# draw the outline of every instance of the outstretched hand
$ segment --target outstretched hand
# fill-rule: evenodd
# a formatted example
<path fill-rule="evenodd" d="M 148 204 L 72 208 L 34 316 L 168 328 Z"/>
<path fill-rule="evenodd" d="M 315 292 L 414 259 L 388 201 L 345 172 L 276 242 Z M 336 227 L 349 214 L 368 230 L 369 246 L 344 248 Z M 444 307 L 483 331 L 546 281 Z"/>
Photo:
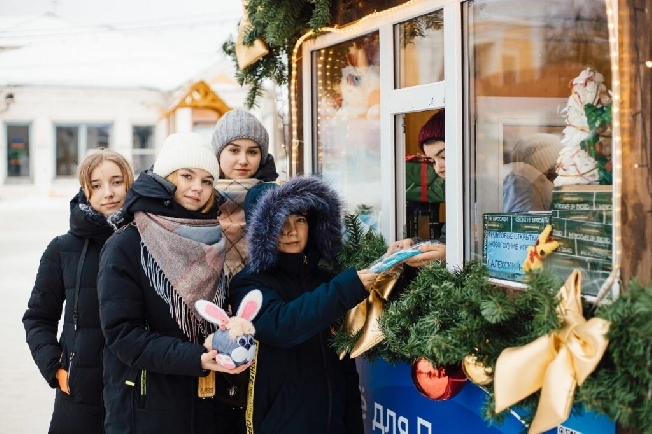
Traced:
<path fill-rule="evenodd" d="M 385 255 L 387 256 L 404 249 L 409 247 L 415 244 L 414 240 L 410 238 L 400 240 L 396 241 L 389 246 Z"/>
<path fill-rule="evenodd" d="M 252 362 L 240 365 L 234 368 L 230 369 L 223 366 L 217 363 L 216 358 L 218 353 L 217 350 L 212 350 L 202 354 L 201 357 L 201 365 L 204 370 L 209 370 L 221 372 L 229 374 L 238 374 L 246 370 L 250 365 L 251 367 Z"/>
<path fill-rule="evenodd" d="M 406 260 L 405 264 L 411 267 L 416 267 L 414 268 L 422 267 L 428 264 L 432 261 L 437 260 L 444 260 L 446 257 L 446 245 L 433 243 L 434 244 L 426 244 L 419 247 L 418 250 L 423 253 L 411 257 Z"/>

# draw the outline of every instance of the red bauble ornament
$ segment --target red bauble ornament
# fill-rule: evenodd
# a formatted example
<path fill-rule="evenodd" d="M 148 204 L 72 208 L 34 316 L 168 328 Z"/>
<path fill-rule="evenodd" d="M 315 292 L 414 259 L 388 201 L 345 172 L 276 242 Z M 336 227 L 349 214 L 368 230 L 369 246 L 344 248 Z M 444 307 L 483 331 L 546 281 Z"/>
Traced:
<path fill-rule="evenodd" d="M 424 357 L 413 362 L 411 368 L 411 373 L 413 382 L 417 390 L 426 397 L 435 400 L 446 400 L 450 399 L 459 393 L 465 385 L 467 378 L 462 369 L 460 364 L 455 365 L 435 366 Z"/>

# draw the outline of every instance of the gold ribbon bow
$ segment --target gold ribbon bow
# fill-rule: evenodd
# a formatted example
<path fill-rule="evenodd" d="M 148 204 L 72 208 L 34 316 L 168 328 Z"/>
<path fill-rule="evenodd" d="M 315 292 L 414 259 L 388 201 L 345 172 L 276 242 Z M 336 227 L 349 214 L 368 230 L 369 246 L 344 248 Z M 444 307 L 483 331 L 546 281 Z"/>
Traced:
<path fill-rule="evenodd" d="M 495 412 L 499 413 L 540 389 L 541 395 L 533 421 L 529 429 L 528 433 L 540 433 L 553 428 L 566 420 L 570 414 L 576 385 L 581 385 L 594 370 L 601 359 L 608 345 L 606 336 L 609 326 L 607 321 L 597 317 L 586 321 L 582 315 L 581 292 L 581 273 L 575 269 L 559 292 L 560 299 L 559 312 L 562 322 L 562 329 L 541 337 L 525 346 L 504 349 L 497 360 L 494 378 Z"/>
<path fill-rule="evenodd" d="M 243 16 L 239 24 L 237 39 L 235 44 L 236 58 L 239 69 L 242 70 L 266 55 L 269 51 L 263 40 L 259 38 L 253 41 L 253 45 L 245 45 L 244 40 L 246 33 L 250 30 L 251 24 L 248 16 L 247 9 L 248 0 L 243 0 Z"/>
<path fill-rule="evenodd" d="M 382 341 L 385 337 L 379 327 L 378 320 L 383 310 L 385 303 L 388 299 L 402 271 L 402 264 L 398 264 L 378 275 L 373 286 L 369 292 L 368 298 L 352 309 L 347 312 L 342 326 L 342 330 L 354 336 L 362 328 L 362 333 L 350 353 L 350 357 L 354 358 L 359 356 Z M 340 354 L 340 358 L 344 358 L 344 354 Z"/>

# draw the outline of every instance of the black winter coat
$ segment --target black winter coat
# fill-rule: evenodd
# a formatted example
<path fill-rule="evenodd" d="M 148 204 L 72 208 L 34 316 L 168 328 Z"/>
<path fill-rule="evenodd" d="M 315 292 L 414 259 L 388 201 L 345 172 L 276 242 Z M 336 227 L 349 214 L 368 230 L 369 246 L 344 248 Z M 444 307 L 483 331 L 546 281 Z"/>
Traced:
<path fill-rule="evenodd" d="M 102 360 L 103 338 L 100 326 L 98 301 L 96 283 L 101 248 L 113 232 L 104 217 L 90 208 L 82 191 L 70 201 L 70 228 L 68 233 L 52 239 L 42 256 L 34 285 L 23 320 L 26 333 L 26 339 L 33 357 L 41 373 L 50 386 L 57 389 L 54 408 L 49 433 L 103 433 L 102 372 Z M 61 367 L 68 371 L 70 395 L 63 393 L 59 388 L 55 372 Z M 61 336 L 57 339 L 58 325 L 65 301 Z"/>
<path fill-rule="evenodd" d="M 348 358 L 341 360 L 328 343 L 332 339 L 331 324 L 368 296 L 355 271 L 349 269 L 334 278 L 316 266 L 315 256 L 306 265 L 302 254 L 281 254 L 278 266 L 264 273 L 249 274 L 246 267 L 231 282 L 230 299 L 236 307 L 249 290 L 258 289 L 264 294 L 261 310 L 253 321 L 259 346 L 256 360 L 253 411 L 254 433 L 313 433 L 363 433 L 358 375 L 354 361 Z"/>
<path fill-rule="evenodd" d="M 106 433 L 120 433 L 192 434 L 202 432 L 214 434 L 218 432 L 219 417 L 215 412 L 213 399 L 198 399 L 198 377 L 208 375 L 201 367 L 200 355 L 205 351 L 204 346 L 189 341 L 170 314 L 170 307 L 152 288 L 141 264 L 141 254 L 147 254 L 135 225 L 127 225 L 108 240 L 102 253 L 98 281 L 101 323 L 107 346 L 104 355 L 104 371 L 106 414 Z M 185 210 L 173 200 L 174 186 L 160 177 L 144 171 L 134 183 L 126 199 L 127 219 L 131 221 L 133 212 L 144 211 L 172 217 L 217 219 L 217 206 L 207 214 Z"/>
<path fill-rule="evenodd" d="M 230 302 L 236 309 L 250 289 L 259 289 L 262 293 L 262 307 L 253 321 L 258 346 L 256 360 L 252 373 L 254 380 L 253 402 L 248 402 L 247 415 L 255 433 L 312 433 L 363 433 L 359 378 L 354 361 L 348 358 L 341 360 L 330 345 L 332 324 L 349 310 L 368 297 L 368 293 L 353 269 L 347 269 L 335 277 L 317 265 L 322 258 L 332 259 L 340 245 L 342 232 L 338 197 L 324 182 L 312 177 L 298 177 L 279 187 L 264 193 L 253 210 L 248 228 L 249 265 L 234 277 L 230 284 Z M 276 244 L 287 215 L 307 212 L 309 227 L 308 243 L 303 253 L 289 254 L 278 252 Z"/>

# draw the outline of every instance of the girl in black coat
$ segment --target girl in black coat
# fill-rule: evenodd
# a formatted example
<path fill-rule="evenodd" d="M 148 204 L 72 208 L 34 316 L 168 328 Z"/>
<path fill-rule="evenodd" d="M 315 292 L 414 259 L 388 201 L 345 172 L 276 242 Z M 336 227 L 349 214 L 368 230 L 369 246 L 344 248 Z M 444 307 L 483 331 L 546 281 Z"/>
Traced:
<path fill-rule="evenodd" d="M 350 309 L 368 297 L 368 290 L 374 283 L 376 275 L 367 270 L 357 271 L 351 268 L 334 277 L 318 265 L 320 260 L 333 261 L 342 241 L 341 206 L 337 193 L 323 181 L 315 177 L 296 177 L 279 187 L 268 190 L 255 205 L 248 224 L 248 247 L 250 263 L 230 281 L 230 299 L 236 309 L 246 294 L 253 289 L 259 289 L 263 296 L 261 310 L 253 320 L 259 345 L 255 364 L 251 366 L 254 388 L 247 405 L 247 423 L 251 433 L 363 433 L 362 414 L 357 370 L 354 361 L 348 358 L 341 360 L 329 344 L 331 337 L 330 326 Z"/>
<path fill-rule="evenodd" d="M 124 434 L 133 433 L 180 434 L 232 432 L 230 427 L 220 419 L 219 408 L 211 398 L 204 398 L 215 386 L 199 388 L 210 371 L 238 373 L 246 369 L 247 364 L 228 371 L 215 362 L 216 351 L 206 352 L 202 344 L 206 336 L 214 330 L 214 326 L 203 319 L 194 309 L 195 300 L 202 299 L 218 302 L 223 298 L 224 288 L 220 278 L 224 261 L 224 240 L 217 220 L 219 199 L 212 182 L 219 176 L 219 166 L 209 142 L 196 133 L 173 134 L 166 139 L 152 170 L 141 173 L 128 193 L 123 218 L 134 221 L 117 232 L 106 244 L 101 257 L 98 285 L 101 324 L 107 345 L 104 357 L 106 432 Z"/>
<path fill-rule="evenodd" d="M 113 231 L 106 218 L 119 210 L 124 202 L 127 190 L 133 181 L 133 173 L 125 157 L 111 150 L 103 149 L 88 155 L 79 166 L 78 177 L 81 187 L 79 192 L 70 202 L 70 227 L 69 232 L 52 240 L 42 256 L 36 279 L 23 320 L 28 345 L 40 372 L 51 387 L 56 389 L 54 409 L 49 429 L 49 433 L 77 433 L 84 434 L 103 433 L 102 374 L 102 356 L 103 340 L 100 325 L 96 283 L 101 248 Z M 61 337 L 57 339 L 58 324 L 66 301 Z"/>

